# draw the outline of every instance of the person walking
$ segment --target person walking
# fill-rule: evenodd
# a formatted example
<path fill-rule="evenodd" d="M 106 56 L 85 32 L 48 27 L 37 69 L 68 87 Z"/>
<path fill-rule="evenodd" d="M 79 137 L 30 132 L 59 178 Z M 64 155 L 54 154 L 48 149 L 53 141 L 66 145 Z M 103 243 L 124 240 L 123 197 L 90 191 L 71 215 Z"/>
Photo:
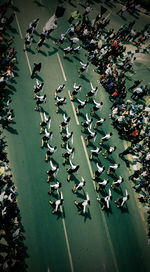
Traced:
<path fill-rule="evenodd" d="M 63 118 L 63 120 L 59 126 L 59 130 L 61 134 L 63 129 L 63 128 L 69 125 L 71 119 L 68 115 L 68 118 L 64 113 Z"/>
<path fill-rule="evenodd" d="M 103 126 L 102 125 L 106 119 L 104 118 L 100 118 L 99 120 L 95 122 L 94 129 L 95 131 L 99 126 Z"/>
<path fill-rule="evenodd" d="M 90 62 L 85 63 L 85 64 L 81 62 L 80 63 L 82 67 L 78 70 L 79 74 L 79 76 L 80 78 L 82 74 L 85 70 L 87 72 L 88 71 L 89 63 Z"/>
<path fill-rule="evenodd" d="M 56 99 L 57 102 L 55 103 L 56 107 L 56 112 L 57 114 L 60 109 L 60 106 L 64 106 L 63 105 L 66 101 L 66 97 L 61 98 L 57 96 Z"/>
<path fill-rule="evenodd" d="M 101 208 L 102 210 L 107 209 L 111 208 L 110 207 L 110 200 L 112 200 L 111 190 L 109 188 L 109 192 L 107 196 L 103 198 L 97 197 L 98 202 L 101 204 Z"/>
<path fill-rule="evenodd" d="M 104 156 L 105 156 L 106 160 L 110 154 L 111 155 L 116 149 L 116 146 L 112 146 L 110 147 L 108 148 L 110 149 L 105 150 L 104 153 L 101 154 Z"/>
<path fill-rule="evenodd" d="M 69 147 L 67 142 L 66 146 L 67 152 L 63 153 L 62 156 L 64 159 L 62 164 L 65 165 L 67 159 L 68 161 L 70 156 L 72 153 L 72 160 L 74 157 L 74 151 L 75 151 L 74 147 L 70 148 Z"/>
<path fill-rule="evenodd" d="M 87 102 L 86 100 L 83 101 L 79 99 L 76 100 L 80 103 L 78 106 L 76 110 L 77 115 L 81 114 L 80 113 L 80 109 L 82 109 L 86 106 Z"/>
<path fill-rule="evenodd" d="M 79 92 L 80 90 L 81 92 L 82 86 L 81 85 L 77 85 L 75 82 L 73 86 L 74 89 L 72 93 L 71 94 L 71 100 L 73 101 L 74 100 L 74 96 L 76 96 Z"/>
<path fill-rule="evenodd" d="M 80 166 L 78 165 L 80 164 L 74 165 L 71 160 L 69 160 L 70 166 L 71 167 L 67 169 L 68 175 L 67 179 L 69 183 L 72 174 L 76 172 L 78 172 Z"/>
<path fill-rule="evenodd" d="M 56 98 L 58 93 L 61 93 L 65 88 L 65 84 L 60 84 L 62 85 L 59 85 L 55 91 L 54 96 L 55 100 Z"/>
<path fill-rule="evenodd" d="M 114 187 L 119 187 L 122 182 L 123 184 L 124 180 L 122 176 L 119 176 L 119 180 L 118 178 L 117 180 L 112 182 L 111 188 L 114 189 L 116 188 Z"/>
<path fill-rule="evenodd" d="M 44 86 L 44 82 L 42 82 L 40 83 L 37 78 L 36 80 L 36 85 L 34 85 L 34 94 L 33 98 L 35 99 L 36 98 L 36 94 L 41 91 L 42 91 Z"/>
<path fill-rule="evenodd" d="M 88 113 L 86 113 L 86 121 L 85 122 L 81 122 L 81 124 L 83 128 L 82 127 L 82 132 L 86 131 L 84 130 L 89 128 L 88 127 L 92 125 L 93 119 L 94 118 L 89 118 L 88 115 Z"/>
<path fill-rule="evenodd" d="M 63 143 L 62 141 L 61 147 L 65 147 L 63 146 L 69 141 L 67 140 L 71 139 L 73 145 L 73 132 L 69 132 L 68 127 L 67 125 L 66 130 L 66 135 L 64 136 L 62 136 Z"/>
<path fill-rule="evenodd" d="M 41 148 L 43 148 L 45 144 L 46 143 L 47 143 L 49 139 L 52 140 L 53 134 L 52 132 L 47 131 L 47 129 L 43 130 L 45 131 L 45 134 L 42 138 L 41 144 Z"/>
<path fill-rule="evenodd" d="M 97 169 L 94 173 L 93 176 L 93 180 L 94 180 L 98 177 L 104 172 L 105 168 L 104 166 L 100 167 L 98 163 L 96 163 Z"/>
<path fill-rule="evenodd" d="M 36 100 L 37 98 L 36 104 L 36 108 L 35 106 L 34 110 L 38 111 L 41 104 L 46 103 L 47 96 L 45 95 L 47 94 L 40 96 L 36 95 Z"/>
<path fill-rule="evenodd" d="M 62 187 L 62 183 L 57 181 L 55 184 L 50 185 L 48 194 L 50 195 L 54 192 L 58 190 L 58 189 Z"/>
<path fill-rule="evenodd" d="M 112 136 L 113 134 L 111 132 L 107 134 L 103 137 L 101 139 L 99 144 L 102 145 L 104 141 L 105 142 L 108 141 Z"/>
<path fill-rule="evenodd" d="M 47 117 L 44 111 L 44 115 L 43 113 L 44 117 L 44 119 L 43 119 L 41 123 L 40 121 L 40 134 L 42 134 L 43 130 L 44 127 L 48 126 L 49 130 L 50 128 L 51 119 L 49 115 L 49 117 Z"/>
<path fill-rule="evenodd" d="M 76 206 L 78 210 L 78 213 L 81 214 L 85 214 L 86 210 L 86 208 L 89 204 L 90 206 L 90 199 L 88 193 L 86 195 L 86 200 L 79 202 L 78 203 L 75 199 L 74 203 Z"/>
<path fill-rule="evenodd" d="M 49 183 L 51 178 L 54 177 L 56 177 L 59 171 L 59 165 L 57 165 L 55 166 L 52 162 L 52 160 L 50 160 L 50 163 L 51 169 L 45 172 L 49 175 L 48 176 L 47 183 Z"/>
<path fill-rule="evenodd" d="M 59 199 L 55 201 L 50 200 L 49 203 L 52 207 L 53 208 L 52 212 L 53 214 L 58 212 L 58 211 L 62 205 L 64 201 L 63 194 L 64 193 L 60 192 L 60 199 Z"/>
<path fill-rule="evenodd" d="M 73 189 L 72 190 L 72 191 L 75 195 L 77 192 L 77 191 L 81 191 L 85 185 L 86 182 L 85 181 L 83 177 L 81 177 L 81 181 L 78 185 L 74 185 Z"/>
<path fill-rule="evenodd" d="M 91 97 L 95 95 L 95 98 L 98 91 L 98 87 L 95 87 L 95 89 L 90 81 L 91 89 L 86 95 L 87 99 L 87 102 L 89 102 L 90 98 Z"/>
<path fill-rule="evenodd" d="M 115 172 L 120 166 L 120 164 L 116 164 L 109 166 L 109 167 L 107 171 L 107 175 L 110 175 L 111 172 Z"/>
<path fill-rule="evenodd" d="M 118 200 L 113 201 L 116 203 L 117 207 L 118 208 L 122 208 L 127 201 L 128 199 L 129 201 L 129 195 L 127 190 L 125 190 L 125 196 L 122 197 L 117 199 Z"/>
<path fill-rule="evenodd" d="M 42 37 L 40 37 L 37 43 L 37 47 L 36 48 L 39 53 L 39 51 L 45 41 L 46 37 L 45 35 L 42 35 Z"/>
<path fill-rule="evenodd" d="M 28 33 L 27 33 L 25 37 L 24 50 L 23 48 L 24 52 L 25 52 L 28 46 L 29 47 L 30 47 L 33 41 L 33 36 Z"/>
<path fill-rule="evenodd" d="M 97 132 L 96 131 L 92 132 L 94 131 L 91 131 L 91 126 L 89 127 L 88 128 L 89 135 L 86 137 L 85 138 L 87 147 L 89 144 L 89 140 L 94 139 L 94 143 L 95 141 L 97 136 Z"/>
<path fill-rule="evenodd" d="M 97 158 L 101 152 L 102 150 L 103 149 L 98 147 L 95 149 L 91 150 L 90 156 L 90 160 L 94 159 L 93 158 L 93 156 Z"/>
<path fill-rule="evenodd" d="M 50 157 L 57 151 L 57 146 L 52 147 L 52 145 L 51 147 L 49 143 L 47 143 L 47 145 L 48 151 L 47 149 L 46 154 L 45 161 L 48 162 Z"/>
<path fill-rule="evenodd" d="M 97 192 L 102 191 L 104 191 L 106 187 L 106 186 L 109 182 L 109 180 L 108 179 L 104 179 L 101 183 L 100 180 L 97 184 L 96 189 Z"/>
<path fill-rule="evenodd" d="M 96 111 L 100 110 L 101 113 L 101 111 L 103 106 L 103 102 L 98 103 L 94 100 L 93 99 L 94 104 L 93 108 L 91 110 L 91 116 L 93 116 L 94 115 Z"/>

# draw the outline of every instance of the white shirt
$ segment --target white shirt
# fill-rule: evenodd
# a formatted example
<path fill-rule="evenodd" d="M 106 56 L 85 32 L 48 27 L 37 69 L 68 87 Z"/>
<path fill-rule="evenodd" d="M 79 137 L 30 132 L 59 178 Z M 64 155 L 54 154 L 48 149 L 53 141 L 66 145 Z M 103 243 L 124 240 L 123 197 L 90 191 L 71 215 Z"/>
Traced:
<path fill-rule="evenodd" d="M 99 163 L 96 163 L 97 169 L 99 173 L 102 173 L 104 171 L 104 167 L 101 167 L 97 164 Z"/>
<path fill-rule="evenodd" d="M 59 182 L 57 182 L 54 184 L 49 186 L 52 188 L 56 189 L 56 191 L 59 187 Z"/>
<path fill-rule="evenodd" d="M 113 184 L 121 184 L 123 181 L 123 179 L 120 175 L 118 180 L 113 182 Z"/>
<path fill-rule="evenodd" d="M 118 164 L 114 164 L 113 166 L 109 166 L 111 167 L 109 168 L 116 169 L 118 168 Z"/>
<path fill-rule="evenodd" d="M 94 103 L 96 108 L 100 109 L 101 112 L 103 105 L 101 103 L 97 103 L 94 99 L 93 101 Z"/>
<path fill-rule="evenodd" d="M 79 99 L 77 99 L 79 103 L 83 106 L 85 105 L 86 101 L 87 100 L 82 101 Z"/>
<path fill-rule="evenodd" d="M 85 213 L 87 205 L 88 205 L 88 201 L 90 200 L 88 194 L 87 195 L 87 199 L 85 201 L 84 200 L 82 204 L 83 208 L 83 213 Z"/>
<path fill-rule="evenodd" d="M 102 136 L 102 139 L 110 139 L 111 135 L 110 134 L 106 134 L 103 138 Z"/>

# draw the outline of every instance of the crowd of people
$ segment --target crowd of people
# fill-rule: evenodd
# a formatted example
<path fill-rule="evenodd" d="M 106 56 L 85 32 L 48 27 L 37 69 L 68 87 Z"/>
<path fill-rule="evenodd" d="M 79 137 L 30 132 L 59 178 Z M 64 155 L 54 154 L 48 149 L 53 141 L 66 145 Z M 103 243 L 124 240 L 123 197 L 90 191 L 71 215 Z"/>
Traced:
<path fill-rule="evenodd" d="M 99 130 L 103 125 L 106 120 L 103 115 L 103 102 L 96 101 L 96 97 L 99 86 L 93 87 L 92 82 L 90 90 L 85 93 L 85 99 L 81 100 L 80 93 L 82 90 L 82 77 L 88 70 L 90 63 L 96 66 L 96 71 L 99 75 L 98 81 L 108 93 L 112 103 L 111 114 L 107 117 L 112 119 L 113 125 L 118 131 L 120 137 L 127 140 L 129 144 L 126 150 L 119 154 L 119 157 L 125 160 L 128 167 L 130 165 L 129 156 L 125 158 L 128 154 L 132 155 L 132 162 L 140 162 L 140 168 L 135 170 L 129 178 L 136 184 L 132 187 L 139 193 L 139 201 L 147 205 L 148 238 L 150 239 L 150 225 L 149 170 L 149 163 L 150 153 L 149 148 L 150 138 L 149 123 L 150 119 L 149 108 L 144 102 L 143 97 L 150 93 L 146 82 L 141 84 L 142 80 L 135 81 L 133 85 L 129 88 L 127 86 L 127 74 L 129 70 L 134 71 L 135 53 L 126 54 L 127 47 L 126 42 L 132 43 L 140 49 L 149 38 L 149 25 L 145 25 L 144 29 L 137 32 L 133 27 L 136 21 L 133 21 L 120 27 L 118 31 L 107 27 L 111 22 L 110 17 L 106 16 L 105 17 L 98 13 L 95 19 L 91 21 L 88 15 L 92 10 L 92 6 L 87 6 L 82 16 L 77 10 L 71 16 L 68 21 L 71 24 L 64 34 L 55 42 L 58 47 L 63 49 L 64 59 L 72 53 L 72 57 L 80 53 L 80 50 L 87 50 L 87 63 L 80 62 L 80 67 L 78 71 L 78 75 L 81 80 L 80 84 L 74 83 L 70 97 L 71 101 L 77 100 L 76 114 L 80 116 L 82 109 L 85 109 L 91 104 L 90 112 L 87 111 L 82 122 L 82 133 L 86 135 L 85 139 L 90 161 L 95 164 L 96 171 L 93 174 L 93 181 L 96 182 L 96 188 L 97 200 L 103 210 L 111 211 L 111 203 L 112 199 L 117 208 L 126 210 L 129 197 L 127 189 L 122 190 L 121 185 L 124 181 L 123 177 L 117 174 L 117 170 L 120 166 L 119 160 L 108 166 L 102 165 L 100 157 L 106 160 L 108 164 L 113 153 L 118 147 L 109 143 L 113 141 L 113 132 L 105 134 L 102 138 Z M 6 150 L 6 143 L 2 136 L 0 140 L 1 152 L 1 169 L 5 169 L 1 176 L 0 195 L 1 217 L 1 222 L 0 239 L 5 241 L 6 258 L 0 255 L 3 264 L 1 267 L 5 272 L 8 266 L 19 267 L 23 264 L 24 257 L 23 232 L 19 210 L 17 206 L 16 196 L 17 194 L 12 175 L 8 170 L 9 166 Z M 11 81 L 15 76 L 16 49 L 12 47 L 13 41 L 13 37 L 6 38 L 5 33 L 13 21 L 14 15 L 7 17 L 6 13 L 11 1 L 6 4 L 1 6 L 0 37 L 0 67 L 1 71 L 0 86 L 1 134 L 4 129 L 8 129 L 14 118 L 14 111 L 10 108 L 11 100 L 7 96 L 6 88 Z M 62 183 L 57 179 L 60 168 L 53 158 L 58 149 L 53 143 L 53 131 L 51 131 L 51 117 L 44 112 L 40 123 L 41 147 L 45 152 L 45 161 L 50 166 L 46 172 L 48 176 L 46 181 L 49 185 L 49 189 L 48 193 L 51 197 L 49 203 L 52 208 L 52 213 L 62 212 L 64 200 L 62 189 Z M 58 128 L 60 132 L 62 155 L 62 166 L 70 165 L 66 168 L 67 176 L 68 183 L 82 166 L 78 162 L 76 165 L 74 157 L 76 153 L 73 143 L 73 139 L 74 133 L 70 129 L 71 118 L 66 113 L 62 115 L 62 120 Z M 81 177 L 73 186 L 72 193 L 77 194 L 82 190 L 85 199 L 80 201 L 74 200 L 74 205 L 77 207 L 78 213 L 83 215 L 87 214 L 90 203 L 90 198 L 88 192 L 85 193 L 86 185 L 85 177 Z M 33 95 L 36 105 L 35 110 L 39 111 L 47 99 L 46 94 L 43 95 L 44 82 L 40 82 L 36 79 L 35 85 L 33 87 Z M 56 106 L 56 115 L 67 102 L 67 95 L 61 96 L 65 91 L 65 85 L 64 83 L 56 88 L 54 95 L 54 102 Z M 45 26 L 37 44 L 37 51 L 39 51 L 44 42 L 46 37 L 57 27 L 57 19 L 54 15 L 51 20 L 51 28 L 47 30 L 47 23 Z M 25 39 L 24 51 L 30 46 L 33 40 L 33 34 L 39 23 L 39 17 L 30 23 Z M 36 72 L 41 70 L 41 63 L 35 64 L 31 76 L 32 80 L 35 76 Z M 113 199 L 113 189 L 118 195 L 118 199 Z M 95 118 L 97 113 L 99 120 Z M 66 48 L 64 42 L 68 44 Z M 91 150 L 91 142 L 93 147 Z"/>
<path fill-rule="evenodd" d="M 11 131 L 11 124 L 13 123 L 14 115 L 14 111 L 11 106 L 12 100 L 9 93 L 9 89 L 15 76 L 16 58 L 16 51 L 14 46 L 13 48 L 13 42 L 14 38 L 10 35 L 11 31 L 12 24 L 14 17 L 14 13 L 9 14 L 12 10 L 11 0 L 0 6 L 0 246 L 1 250 L 0 255 L 0 271 L 23 271 L 24 267 L 25 267 L 26 249 L 24 245 L 24 230 L 21 221 L 20 211 L 18 207 L 17 200 L 17 188 L 15 184 L 13 176 L 9 164 L 9 160 L 7 155 L 7 151 L 8 147 L 4 134 L 4 130 L 7 130 Z"/>
<path fill-rule="evenodd" d="M 149 181 L 149 165 L 150 153 L 149 149 L 150 135 L 149 125 L 150 117 L 149 113 L 150 109 L 146 104 L 144 99 L 149 93 L 148 82 L 142 82 L 143 79 L 135 80 L 132 86 L 128 87 L 128 79 L 127 75 L 128 71 L 134 73 L 134 64 L 136 61 L 136 53 L 140 52 L 145 53 L 149 53 L 147 42 L 149 39 L 149 24 L 147 24 L 140 30 L 135 30 L 134 26 L 137 21 L 134 20 L 121 26 L 116 32 L 112 27 L 108 29 L 105 27 L 111 23 L 111 19 L 107 16 L 103 16 L 99 13 L 94 20 L 90 20 L 88 14 L 93 10 L 89 4 L 82 16 L 77 10 L 78 17 L 72 17 L 68 21 L 72 23 L 67 30 L 56 43 L 59 47 L 63 46 L 64 58 L 70 54 L 74 55 L 74 49 L 81 48 L 77 53 L 83 48 L 87 51 L 87 63 L 80 62 L 81 66 L 78 72 L 82 79 L 82 73 L 87 72 L 90 62 L 96 66 L 95 70 L 99 75 L 97 82 L 103 86 L 108 93 L 112 104 L 110 116 L 108 117 L 112 119 L 113 125 L 118 131 L 121 138 L 127 140 L 129 146 L 123 152 L 119 154 L 119 157 L 125 160 L 127 166 L 129 167 L 131 163 L 135 163 L 139 162 L 140 165 L 129 178 L 136 184 L 132 187 L 139 193 L 139 201 L 145 204 L 147 211 L 147 226 L 148 240 L 150 237 L 150 209 L 149 211 L 150 203 L 149 190 L 150 186 Z M 79 85 L 77 92 L 75 88 L 71 95 L 71 100 L 73 100 L 75 95 L 79 104 L 76 110 L 77 114 L 80 114 L 80 109 L 85 108 L 89 101 L 94 104 L 90 114 L 93 117 L 97 110 L 102 110 L 103 103 L 97 103 L 95 99 L 98 87 L 94 88 L 91 85 L 91 89 L 86 95 L 85 100 L 81 101 L 79 95 L 79 90 L 81 90 L 81 85 Z M 85 122 L 82 123 L 83 129 L 81 130 L 89 135 L 85 139 L 88 147 L 90 140 L 95 141 L 98 135 L 97 130 L 97 125 L 101 126 L 104 120 L 102 115 L 99 123 L 94 125 L 94 131 L 92 131 L 93 118 L 88 118 L 88 112 L 85 117 Z M 117 14 L 122 16 L 123 12 L 132 10 L 136 13 L 136 1 L 126 1 L 125 5 L 126 9 L 122 9 Z M 105 198 L 99 197 L 96 199 L 101 202 L 102 208 L 110 208 L 109 203 L 112 197 L 110 188 L 108 193 Z M 97 190 L 103 191 L 109 182 L 107 178 L 102 181 L 98 181 L 97 186 Z M 123 199 L 116 201 L 118 207 L 122 206 L 130 198 L 126 189 Z M 105 166 L 100 166 L 97 161 L 97 169 L 94 175 L 94 179 L 105 171 Z M 95 155 L 97 158 L 102 151 L 98 146 L 96 149 L 91 150 L 90 159 L 92 160 Z M 121 176 L 112 183 L 111 189 L 120 186 L 124 179 Z M 111 165 L 107 171 L 108 176 L 113 169 L 113 173 L 119 166 L 118 162 L 114 165 Z M 101 139 L 100 144 L 112 137 L 110 132 Z M 130 52 L 127 47 L 128 42 L 138 48 Z M 111 154 L 114 147 L 109 146 L 109 150 L 104 151 L 103 154 L 107 154 L 106 158 Z M 132 162 L 129 160 L 131 157 L 123 157 L 128 154 L 132 155 Z M 66 48 L 63 44 L 67 40 L 69 43 Z"/>

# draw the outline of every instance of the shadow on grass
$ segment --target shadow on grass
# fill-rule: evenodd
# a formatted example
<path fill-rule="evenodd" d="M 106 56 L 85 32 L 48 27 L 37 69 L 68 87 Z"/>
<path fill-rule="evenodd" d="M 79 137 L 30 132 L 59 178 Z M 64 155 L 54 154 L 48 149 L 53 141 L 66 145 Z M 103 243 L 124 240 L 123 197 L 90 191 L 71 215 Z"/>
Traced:
<path fill-rule="evenodd" d="M 58 49 L 54 47 L 53 46 L 53 51 L 48 51 L 48 55 L 50 56 L 56 54 L 58 51 Z"/>
<path fill-rule="evenodd" d="M 40 2 L 36 0 L 34 0 L 34 3 L 39 7 L 47 7 L 44 5 Z"/>

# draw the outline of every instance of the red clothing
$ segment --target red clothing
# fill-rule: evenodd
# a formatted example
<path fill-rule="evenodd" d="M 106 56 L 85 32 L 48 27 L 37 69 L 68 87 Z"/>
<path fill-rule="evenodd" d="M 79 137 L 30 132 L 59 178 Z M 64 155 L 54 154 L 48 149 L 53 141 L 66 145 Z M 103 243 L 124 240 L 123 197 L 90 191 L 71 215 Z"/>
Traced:
<path fill-rule="evenodd" d="M 132 135 L 133 136 L 139 135 L 138 134 L 138 130 L 136 130 L 130 134 Z"/>

